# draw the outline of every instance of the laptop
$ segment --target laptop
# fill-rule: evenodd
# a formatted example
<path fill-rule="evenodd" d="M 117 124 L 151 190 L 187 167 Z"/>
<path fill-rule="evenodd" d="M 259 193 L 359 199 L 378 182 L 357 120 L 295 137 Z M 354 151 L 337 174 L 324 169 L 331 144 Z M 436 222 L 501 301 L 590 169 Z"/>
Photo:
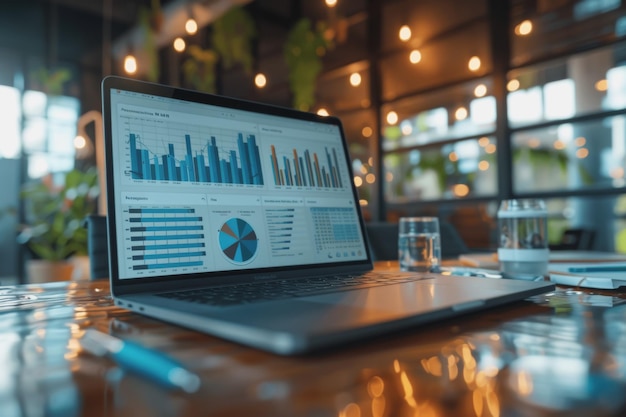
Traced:
<path fill-rule="evenodd" d="M 277 354 L 296 355 L 343 344 L 511 302 L 555 289 L 552 283 L 448 276 L 433 273 L 375 272 L 373 267 L 347 146 L 340 120 L 285 108 L 112 76 L 102 81 L 107 194 L 109 258 L 111 292 L 116 304 L 141 314 Z"/>

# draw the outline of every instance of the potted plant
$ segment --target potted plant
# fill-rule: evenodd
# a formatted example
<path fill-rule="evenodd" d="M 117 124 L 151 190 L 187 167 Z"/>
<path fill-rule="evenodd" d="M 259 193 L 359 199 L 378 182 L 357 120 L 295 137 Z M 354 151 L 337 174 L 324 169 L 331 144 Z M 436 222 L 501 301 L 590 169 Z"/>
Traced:
<path fill-rule="evenodd" d="M 85 217 L 96 212 L 96 200 L 99 193 L 96 167 L 82 171 L 75 169 L 64 174 L 60 185 L 55 184 L 52 175 L 45 176 L 43 180 L 24 185 L 21 192 L 21 197 L 24 204 L 26 224 L 22 225 L 18 237 L 18 242 L 26 245 L 32 255 L 32 259 L 27 262 L 27 274 L 30 282 L 37 281 L 66 280 L 71 278 L 76 264 L 69 259 L 77 257 L 87 260 L 87 231 L 85 227 Z"/>
<path fill-rule="evenodd" d="M 298 21 L 289 33 L 287 41 L 284 47 L 284 57 L 289 69 L 289 83 L 293 98 L 293 107 L 300 110 L 308 111 L 315 105 L 315 89 L 317 77 L 323 68 L 322 57 L 333 45 L 332 41 L 325 36 L 326 30 L 325 24 L 321 22 L 314 26 L 309 19 L 304 18 Z"/>

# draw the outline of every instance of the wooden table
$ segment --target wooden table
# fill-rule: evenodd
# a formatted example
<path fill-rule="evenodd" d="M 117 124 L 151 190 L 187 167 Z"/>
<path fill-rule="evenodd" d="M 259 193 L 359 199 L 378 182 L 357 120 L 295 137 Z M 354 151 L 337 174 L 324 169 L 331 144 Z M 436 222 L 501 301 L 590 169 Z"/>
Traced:
<path fill-rule="evenodd" d="M 280 357 L 130 313 L 112 305 L 107 281 L 0 287 L 0 416 L 267 416 L 354 417 L 417 416 L 626 416 L 626 293 L 612 293 L 559 288 L 557 292 L 506 306 L 307 356 Z M 170 391 L 140 377 L 120 371 L 109 359 L 96 357 L 80 349 L 79 338 L 89 326 L 169 353 L 202 377 L 200 392 L 192 394 Z"/>

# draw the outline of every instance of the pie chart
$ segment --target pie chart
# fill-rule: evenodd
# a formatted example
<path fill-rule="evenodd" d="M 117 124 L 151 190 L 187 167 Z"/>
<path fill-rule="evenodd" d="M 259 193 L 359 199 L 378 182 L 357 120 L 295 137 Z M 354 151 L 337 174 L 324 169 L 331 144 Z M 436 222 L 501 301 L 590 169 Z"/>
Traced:
<path fill-rule="evenodd" d="M 245 221 L 239 218 L 232 218 L 225 222 L 219 230 L 219 244 L 222 251 L 228 258 L 237 263 L 245 263 L 251 260 L 256 253 L 258 245 L 258 240 L 254 229 Z"/>

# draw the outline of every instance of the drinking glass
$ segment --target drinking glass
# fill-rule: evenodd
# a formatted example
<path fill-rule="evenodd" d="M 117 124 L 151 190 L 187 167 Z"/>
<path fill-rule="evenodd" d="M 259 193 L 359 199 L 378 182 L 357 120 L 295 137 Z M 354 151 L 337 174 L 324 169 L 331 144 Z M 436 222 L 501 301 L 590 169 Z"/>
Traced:
<path fill-rule="evenodd" d="M 439 226 L 439 222 L 437 217 L 402 217 L 399 222 L 398 251 L 400 269 L 404 271 L 435 272 L 439 270 L 441 261 L 441 248 Z"/>

